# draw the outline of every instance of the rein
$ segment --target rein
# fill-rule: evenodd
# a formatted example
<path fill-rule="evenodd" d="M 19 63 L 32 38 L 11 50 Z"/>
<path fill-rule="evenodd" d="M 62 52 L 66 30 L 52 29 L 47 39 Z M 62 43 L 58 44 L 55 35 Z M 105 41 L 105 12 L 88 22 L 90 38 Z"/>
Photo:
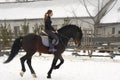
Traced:
<path fill-rule="evenodd" d="M 67 39 L 70 39 L 68 37 L 60 33 L 57 33 L 62 37 L 63 37 Z"/>
<path fill-rule="evenodd" d="M 65 39 L 69 40 L 69 38 L 61 33 L 58 33 L 59 36 L 62 37 L 67 38 Z M 60 38 L 59 38 L 63 46 L 66 47 L 64 44 L 62 39 Z"/>

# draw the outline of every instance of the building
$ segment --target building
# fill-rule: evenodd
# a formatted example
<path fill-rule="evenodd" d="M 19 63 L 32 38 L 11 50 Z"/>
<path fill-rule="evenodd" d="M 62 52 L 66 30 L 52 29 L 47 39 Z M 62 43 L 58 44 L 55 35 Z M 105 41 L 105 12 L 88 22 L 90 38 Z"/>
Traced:
<path fill-rule="evenodd" d="M 61 17 L 59 18 L 52 18 L 52 23 L 53 21 L 52 25 L 53 25 L 55 29 L 58 29 L 67 24 L 72 24 L 76 25 L 80 27 L 84 30 L 88 30 L 93 32 L 92 33 L 94 32 L 94 27 L 92 19 L 89 17 L 76 17 L 78 18 L 72 17 L 65 17 L 61 18 Z M 12 19 L 4 20 L 0 20 L 0 24 L 4 25 L 5 22 L 8 26 L 10 23 L 11 28 L 13 32 L 15 31 L 19 32 L 20 29 L 21 31 L 21 28 L 25 21 L 29 24 L 29 33 L 33 33 L 33 27 L 36 25 L 34 24 L 43 25 L 44 27 L 43 18 L 35 18 L 31 19 Z M 120 23 L 101 23 L 97 29 L 98 29 L 98 36 L 103 37 L 119 36 L 120 34 Z M 90 31 L 89 34 L 91 33 Z"/>
<path fill-rule="evenodd" d="M 52 25 L 57 29 L 58 29 L 64 25 L 67 24 L 74 24 L 82 27 L 83 30 L 89 30 L 88 33 L 89 34 L 94 33 L 94 23 L 90 17 L 85 17 L 88 16 L 89 16 L 86 10 L 82 4 L 79 2 L 83 0 L 37 0 L 8 0 L 8 2 L 10 1 L 14 1 L 10 3 L 1 3 L 0 8 L 0 24 L 4 24 L 6 21 L 6 24 L 10 24 L 13 31 L 17 31 L 21 30 L 21 25 L 24 24 L 25 20 L 29 25 L 29 32 L 31 33 L 33 32 L 33 28 L 35 24 L 43 25 L 43 17 L 45 12 L 49 9 L 53 9 L 54 13 L 54 17 L 52 19 L 53 23 Z M 98 36 L 110 36 L 114 34 L 115 35 L 119 34 L 119 23 L 116 23 L 117 22 L 119 22 L 119 12 L 116 12 L 117 8 L 117 6 L 116 5 L 115 8 L 111 11 L 109 12 L 108 16 L 105 16 L 102 20 L 100 25 L 99 23 L 98 32 Z M 91 13 L 92 14 L 96 8 L 97 7 L 91 6 L 89 4 L 89 10 Z M 34 1 L 32 2 L 24 2 L 25 1 Z M 18 1 L 22 1 L 23 3 L 22 3 Z M 114 21 L 115 23 L 110 23 Z M 110 12 L 114 12 L 114 16 L 113 13 Z M 107 21 L 109 23 L 106 23 Z M 60 7 L 63 6 L 65 7 Z M 91 15 L 94 16 L 96 15 Z M 104 21 L 105 23 L 103 23 Z M 76 16 L 78 17 L 75 17 Z"/>
<path fill-rule="evenodd" d="M 58 29 L 62 27 L 63 25 L 68 24 L 74 24 L 81 27 L 82 28 L 87 28 L 94 29 L 93 25 L 90 25 L 94 22 L 89 18 L 91 17 L 79 17 L 77 18 L 73 17 L 67 18 L 69 17 L 63 18 L 65 17 L 61 18 L 52 18 L 52 23 L 53 21 L 52 26 L 53 24 L 54 28 Z M 33 28 L 35 24 L 44 25 L 43 20 L 43 18 L 36 18 L 32 19 L 14 19 L 4 20 L 0 20 L 0 24 L 3 24 L 3 26 L 5 22 L 7 25 L 10 24 L 12 30 L 16 30 L 16 28 L 19 28 L 17 30 L 20 30 L 21 29 L 21 25 L 24 24 L 25 20 L 26 20 L 26 21 L 29 25 L 29 32 L 32 33 L 33 32 Z"/>
<path fill-rule="evenodd" d="M 116 37 L 120 36 L 120 23 L 119 22 L 117 23 L 101 23 L 98 28 L 98 33 L 100 36 L 107 37 Z"/>

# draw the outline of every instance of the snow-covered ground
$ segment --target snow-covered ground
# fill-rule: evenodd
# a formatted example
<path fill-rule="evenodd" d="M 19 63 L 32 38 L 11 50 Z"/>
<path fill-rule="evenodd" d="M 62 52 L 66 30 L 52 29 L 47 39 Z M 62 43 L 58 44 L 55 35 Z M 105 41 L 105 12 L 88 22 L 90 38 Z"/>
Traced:
<path fill-rule="evenodd" d="M 71 55 L 71 52 L 66 52 L 63 54 L 64 60 L 65 58 L 65 63 L 59 68 L 61 69 L 55 70 L 54 70 L 52 74 L 52 79 L 50 80 L 120 80 L 120 57 L 117 57 L 113 60 L 109 58 L 91 58 L 91 59 L 88 57 L 76 57 Z M 21 67 L 19 59 L 25 53 L 19 53 L 11 62 L 7 64 L 3 64 L 3 63 L 7 58 L 7 56 L 0 57 L 0 80 L 49 80 L 46 78 L 47 74 L 47 73 L 51 65 L 52 61 L 53 55 L 45 55 L 45 54 L 39 57 L 38 55 L 35 55 L 32 60 L 32 64 L 35 71 L 37 75 L 37 78 L 33 78 L 31 74 L 27 65 L 26 66 L 26 70 L 27 70 L 23 77 L 20 77 L 19 72 L 21 71 Z"/>

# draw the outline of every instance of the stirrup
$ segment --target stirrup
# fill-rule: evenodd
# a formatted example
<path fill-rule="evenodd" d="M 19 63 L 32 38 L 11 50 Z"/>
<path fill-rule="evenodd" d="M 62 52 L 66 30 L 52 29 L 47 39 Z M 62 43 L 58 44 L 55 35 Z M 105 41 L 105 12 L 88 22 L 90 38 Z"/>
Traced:
<path fill-rule="evenodd" d="M 54 52 L 58 50 L 56 49 L 52 48 L 54 49 L 49 49 L 49 52 Z"/>

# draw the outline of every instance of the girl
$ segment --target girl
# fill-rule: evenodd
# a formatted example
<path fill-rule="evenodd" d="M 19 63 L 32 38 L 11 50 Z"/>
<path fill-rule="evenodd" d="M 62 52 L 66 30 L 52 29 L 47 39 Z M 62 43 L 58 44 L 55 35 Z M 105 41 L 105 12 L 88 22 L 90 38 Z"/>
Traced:
<path fill-rule="evenodd" d="M 48 10 L 47 13 L 45 13 L 44 21 L 45 25 L 45 31 L 48 35 L 50 40 L 50 38 L 51 38 L 55 40 L 53 43 L 51 39 L 50 42 L 50 46 L 49 51 L 51 52 L 55 52 L 56 50 L 54 47 L 56 42 L 58 41 L 58 38 L 56 34 L 55 35 L 55 31 L 51 24 L 52 24 L 51 17 L 52 15 L 53 17 L 53 13 L 52 10 Z"/>

